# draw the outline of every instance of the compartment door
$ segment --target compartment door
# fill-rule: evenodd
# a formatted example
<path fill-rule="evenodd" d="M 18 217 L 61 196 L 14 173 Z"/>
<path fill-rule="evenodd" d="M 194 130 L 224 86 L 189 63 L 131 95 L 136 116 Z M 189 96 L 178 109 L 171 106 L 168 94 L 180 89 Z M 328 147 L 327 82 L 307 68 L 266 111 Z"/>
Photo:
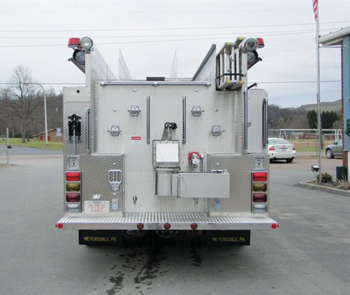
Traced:
<path fill-rule="evenodd" d="M 248 91 L 248 136 L 247 153 L 263 153 L 266 151 L 267 143 L 267 109 L 268 105 L 267 98 L 267 94 L 265 90 L 259 89 L 252 89 Z"/>

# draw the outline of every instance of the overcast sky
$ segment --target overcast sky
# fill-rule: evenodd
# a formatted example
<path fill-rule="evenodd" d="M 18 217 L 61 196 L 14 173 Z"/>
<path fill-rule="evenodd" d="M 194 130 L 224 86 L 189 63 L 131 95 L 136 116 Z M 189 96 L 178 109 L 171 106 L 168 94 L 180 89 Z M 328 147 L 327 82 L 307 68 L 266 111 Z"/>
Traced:
<path fill-rule="evenodd" d="M 311 0 L 273 0 L 265 1 L 235 0 L 199 1 L 195 0 L 161 1 L 136 0 L 88 1 L 60 0 L 26 1 L 0 0 L 0 83 L 6 83 L 12 74 L 14 66 L 24 65 L 31 69 L 34 80 L 43 84 L 46 89 L 53 87 L 57 92 L 70 83 L 84 84 L 84 75 L 71 63 L 67 61 L 74 52 L 67 47 L 68 38 L 88 36 L 92 38 L 112 70 L 117 75 L 119 48 L 122 51 L 132 77 L 136 79 L 143 79 L 147 76 L 162 76 L 169 77 L 175 51 L 177 49 L 178 77 L 192 77 L 212 44 L 216 44 L 220 49 L 225 41 L 233 41 L 238 37 L 262 37 L 265 41 L 265 47 L 258 52 L 263 61 L 252 68 L 249 72 L 248 80 L 252 83 L 256 82 L 269 93 L 269 104 L 276 104 L 282 107 L 295 107 L 305 104 L 316 103 L 316 67 L 315 24 Z M 341 98 L 341 55 L 340 48 L 322 48 L 320 52 L 321 64 L 321 101 L 334 101 Z M 323 35 L 350 26 L 350 16 L 349 0 L 319 0 L 320 14 L 320 34 Z"/>

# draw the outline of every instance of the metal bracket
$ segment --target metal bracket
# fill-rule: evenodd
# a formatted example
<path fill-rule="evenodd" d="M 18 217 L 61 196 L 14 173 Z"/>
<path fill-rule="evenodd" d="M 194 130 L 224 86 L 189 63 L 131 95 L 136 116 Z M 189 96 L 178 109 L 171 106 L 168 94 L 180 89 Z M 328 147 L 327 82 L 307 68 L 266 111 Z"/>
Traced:
<path fill-rule="evenodd" d="M 129 112 L 131 116 L 135 117 L 139 116 L 141 111 L 138 105 L 132 105 L 128 111 Z"/>
<path fill-rule="evenodd" d="M 110 185 L 112 191 L 114 192 L 118 192 L 122 183 L 122 170 L 109 170 L 108 173 L 108 181 Z"/>
<path fill-rule="evenodd" d="M 106 131 L 109 132 L 111 132 L 109 133 L 113 136 L 119 136 L 121 131 L 119 125 L 113 125 L 109 128 L 111 129 Z"/>
<path fill-rule="evenodd" d="M 197 117 L 201 116 L 202 112 L 203 112 L 205 111 L 201 109 L 201 106 L 196 105 L 198 106 L 193 106 L 191 111 L 193 116 L 196 117 Z"/>
<path fill-rule="evenodd" d="M 222 130 L 220 125 L 213 125 L 212 128 L 211 132 L 213 136 L 221 136 L 222 132 L 223 132 L 226 130 Z"/>

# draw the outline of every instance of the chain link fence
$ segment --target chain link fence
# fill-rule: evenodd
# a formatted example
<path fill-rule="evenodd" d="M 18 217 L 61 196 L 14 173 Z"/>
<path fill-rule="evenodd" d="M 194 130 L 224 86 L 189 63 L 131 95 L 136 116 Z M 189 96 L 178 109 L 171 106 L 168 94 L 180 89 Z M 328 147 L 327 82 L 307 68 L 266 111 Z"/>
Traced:
<path fill-rule="evenodd" d="M 292 142 L 296 148 L 300 152 L 317 152 L 318 148 L 318 143 L 319 137 L 318 130 L 314 129 L 269 129 L 268 132 L 268 138 L 283 138 L 290 142 Z M 326 146 L 342 138 L 342 129 L 322 129 L 322 138 L 321 142 L 322 150 Z"/>

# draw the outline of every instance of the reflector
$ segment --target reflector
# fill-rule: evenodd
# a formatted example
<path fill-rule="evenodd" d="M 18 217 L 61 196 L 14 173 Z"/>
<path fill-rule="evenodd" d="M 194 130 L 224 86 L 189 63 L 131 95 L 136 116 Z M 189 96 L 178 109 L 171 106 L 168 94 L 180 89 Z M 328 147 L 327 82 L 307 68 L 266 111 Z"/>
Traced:
<path fill-rule="evenodd" d="M 170 223 L 165 223 L 164 225 L 164 229 L 169 230 L 171 227 Z"/>

